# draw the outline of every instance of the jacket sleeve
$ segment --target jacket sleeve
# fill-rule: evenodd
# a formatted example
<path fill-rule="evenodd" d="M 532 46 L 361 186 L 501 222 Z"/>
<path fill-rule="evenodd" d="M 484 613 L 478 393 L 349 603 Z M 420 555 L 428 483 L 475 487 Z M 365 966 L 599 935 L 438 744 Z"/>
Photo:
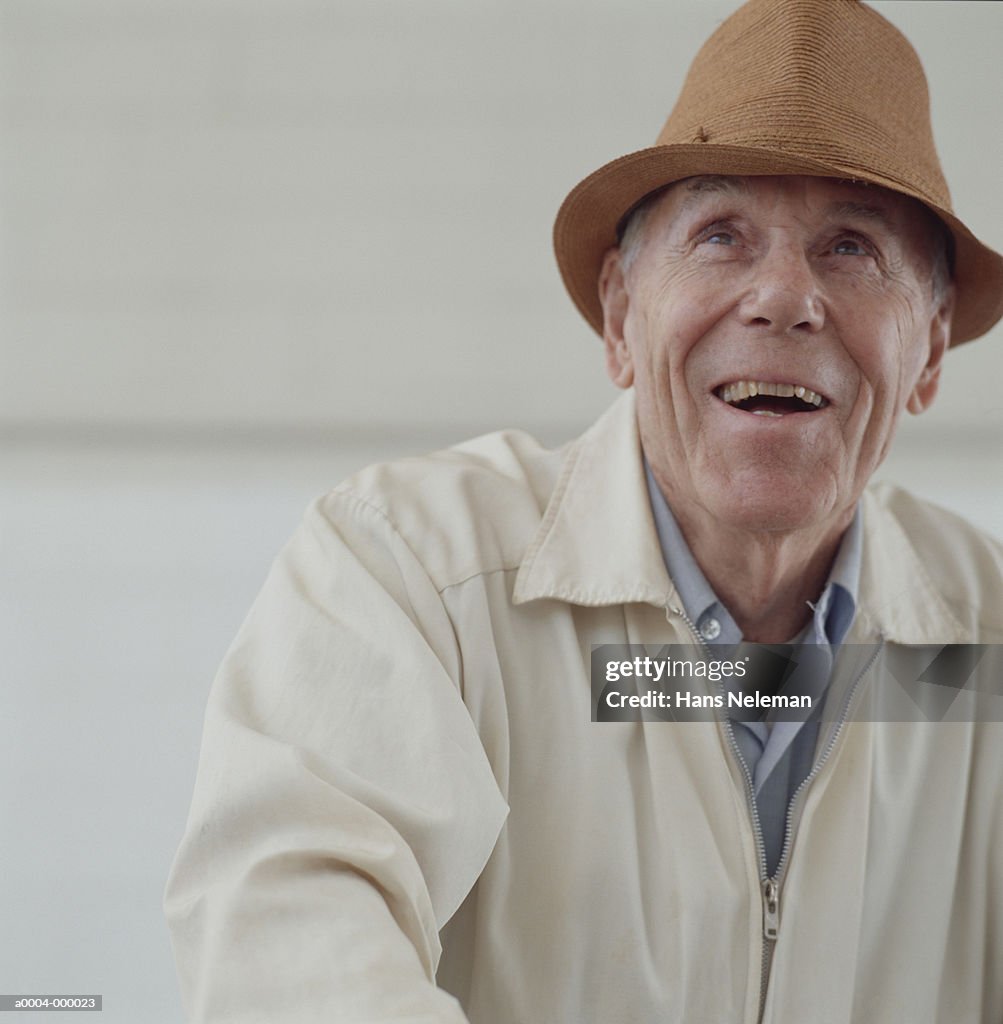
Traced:
<path fill-rule="evenodd" d="M 493 848 L 508 810 L 461 695 L 461 667 L 452 627 L 432 580 L 381 511 L 348 494 L 336 492 L 316 504 L 279 558 L 220 670 L 208 703 L 196 788 L 186 831 L 168 882 L 165 902 L 185 1004 L 193 1022 L 369 1024 L 458 1024 L 466 1019 L 454 999 L 434 986 L 440 949 L 437 933 L 473 886 Z"/>

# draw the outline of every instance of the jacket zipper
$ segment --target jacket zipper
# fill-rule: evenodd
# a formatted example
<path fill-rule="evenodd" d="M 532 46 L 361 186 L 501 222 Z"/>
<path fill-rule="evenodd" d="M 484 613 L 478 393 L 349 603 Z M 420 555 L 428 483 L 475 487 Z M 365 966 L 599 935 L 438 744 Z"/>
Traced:
<path fill-rule="evenodd" d="M 875 650 L 852 684 L 835 727 L 823 751 L 804 780 L 800 783 L 791 798 L 786 819 L 784 838 L 775 874 L 771 879 L 768 875 L 762 826 L 755 798 L 754 781 L 737 744 L 731 719 L 725 717 L 724 726 L 734 758 L 742 770 L 746 785 L 746 796 L 752 822 L 760 876 L 760 894 L 762 903 L 763 937 L 759 1007 L 757 1021 L 762 1024 L 774 948 L 779 934 L 781 889 L 787 866 L 792 838 L 800 819 L 800 806 L 802 795 L 826 763 L 843 729 L 852 700 L 861 681 L 870 669 L 884 645 L 884 637 L 881 636 Z M 670 612 L 682 619 L 706 657 L 710 653 L 709 648 L 692 621 L 683 609 L 666 605 L 666 615 Z"/>
<path fill-rule="evenodd" d="M 765 997 L 772 954 L 772 948 L 778 935 L 780 886 L 778 878 L 770 879 L 767 873 L 767 866 L 762 826 L 756 802 L 752 775 L 739 749 L 731 720 L 725 716 L 723 725 L 735 762 L 741 769 L 745 782 L 746 799 L 753 827 L 753 834 L 759 870 L 760 885 L 763 913 L 763 944 L 761 968 L 759 1009 L 757 1020 L 761 1022 L 765 1005 Z M 682 619 L 706 657 L 711 651 L 685 610 L 672 606 L 671 611 Z"/>
<path fill-rule="evenodd" d="M 881 637 L 875 649 L 853 682 L 841 709 L 836 725 L 820 756 L 809 773 L 796 789 L 790 800 L 780 858 L 773 878 L 764 878 L 762 882 L 764 935 L 763 969 L 760 996 L 759 1023 L 763 1020 L 768 982 L 774 948 L 778 937 L 780 921 L 780 895 L 794 833 L 800 820 L 800 811 L 804 793 L 827 762 L 843 730 L 853 698 L 861 681 L 865 677 L 884 646 L 884 638 Z"/>
<path fill-rule="evenodd" d="M 780 878 L 768 878 L 764 838 L 754 790 L 754 780 L 738 746 L 731 720 L 726 716 L 722 724 L 735 762 L 741 769 L 745 782 L 745 794 L 753 828 L 753 834 L 758 864 L 763 916 L 763 937 L 759 998 L 758 1022 L 762 1022 L 773 949 L 779 930 Z M 681 618 L 704 653 L 705 657 L 709 656 L 709 647 L 700 635 L 695 625 L 683 609 L 674 607 L 670 610 Z M 788 838 L 785 834 L 785 845 L 778 868 L 782 867 Z"/>
<path fill-rule="evenodd" d="M 733 756 L 741 768 L 745 781 L 746 799 L 753 825 L 754 837 L 759 867 L 760 889 L 763 917 L 763 938 L 761 962 L 758 1021 L 762 1023 L 773 950 L 779 931 L 781 869 L 784 865 L 784 855 L 789 836 L 785 834 L 785 845 L 778 866 L 777 875 L 772 878 L 768 876 L 762 825 L 757 806 L 752 775 L 739 749 L 731 720 L 727 717 L 723 723 Z"/>

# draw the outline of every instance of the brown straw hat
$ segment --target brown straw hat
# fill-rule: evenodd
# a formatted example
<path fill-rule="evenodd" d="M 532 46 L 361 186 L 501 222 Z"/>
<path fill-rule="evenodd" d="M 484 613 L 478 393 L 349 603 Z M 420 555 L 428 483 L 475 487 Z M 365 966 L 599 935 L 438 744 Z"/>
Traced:
<path fill-rule="evenodd" d="M 695 57 L 679 99 L 654 145 L 608 163 L 577 185 L 562 204 L 554 228 L 555 251 L 564 282 L 576 306 L 598 333 L 603 329 L 597 283 L 603 253 L 616 242 L 619 223 L 646 195 L 672 182 L 700 174 L 747 175 L 795 174 L 832 177 L 876 184 L 920 200 L 946 224 L 954 238 L 954 278 L 958 293 L 952 328 L 953 346 L 986 333 L 1003 315 L 1003 257 L 983 244 L 955 217 L 932 137 L 927 84 L 919 58 L 905 37 L 878 13 L 858 0 L 750 0 L 718 28 Z"/>

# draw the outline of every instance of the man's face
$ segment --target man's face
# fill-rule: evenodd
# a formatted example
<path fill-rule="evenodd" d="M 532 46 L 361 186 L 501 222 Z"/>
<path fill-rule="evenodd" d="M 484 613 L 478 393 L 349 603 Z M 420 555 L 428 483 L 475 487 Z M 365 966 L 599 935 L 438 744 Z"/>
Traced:
<path fill-rule="evenodd" d="M 669 188 L 648 213 L 636 251 L 625 268 L 618 249 L 607 253 L 600 282 L 608 372 L 617 385 L 635 387 L 642 445 L 655 476 L 678 516 L 758 531 L 818 530 L 820 539 L 846 527 L 863 487 L 885 455 L 903 407 L 919 413 L 932 401 L 949 330 L 951 294 L 935 301 L 931 290 L 931 231 L 912 201 L 885 190 L 820 177 L 692 177 Z"/>

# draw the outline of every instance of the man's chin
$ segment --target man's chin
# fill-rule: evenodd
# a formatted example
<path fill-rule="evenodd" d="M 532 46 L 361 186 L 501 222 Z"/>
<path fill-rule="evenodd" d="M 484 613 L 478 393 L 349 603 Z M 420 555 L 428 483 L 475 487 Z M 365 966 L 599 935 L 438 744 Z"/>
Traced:
<path fill-rule="evenodd" d="M 711 519 L 725 529 L 769 533 L 785 533 L 818 530 L 820 542 L 831 529 L 836 511 L 831 493 L 815 488 L 800 477 L 782 476 L 764 474 L 763 478 L 745 482 L 735 481 L 725 488 L 709 491 L 703 504 Z"/>

